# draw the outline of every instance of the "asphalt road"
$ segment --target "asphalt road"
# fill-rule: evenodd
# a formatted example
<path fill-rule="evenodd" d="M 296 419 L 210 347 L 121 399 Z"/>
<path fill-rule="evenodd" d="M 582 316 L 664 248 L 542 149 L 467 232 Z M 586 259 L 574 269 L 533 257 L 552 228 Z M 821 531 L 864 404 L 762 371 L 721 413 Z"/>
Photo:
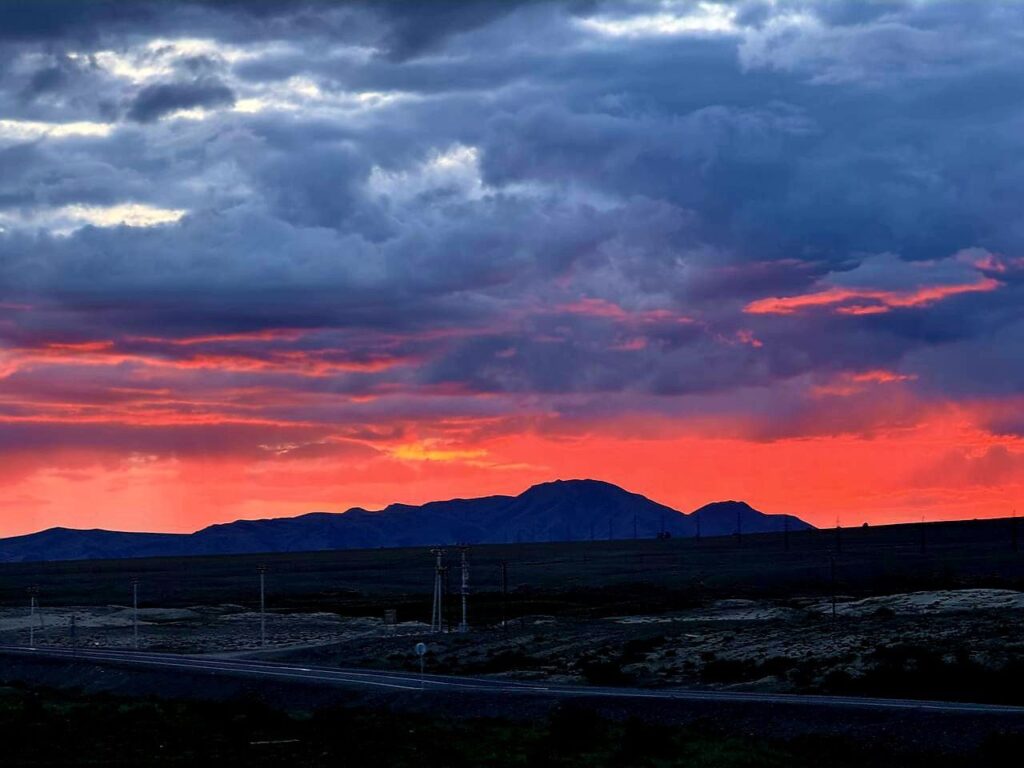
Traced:
<path fill-rule="evenodd" d="M 0 646 L 0 657 L 40 659 L 159 670 L 179 670 L 200 673 L 342 687 L 399 691 L 460 692 L 500 696 L 528 695 L 557 698 L 596 698 L 707 702 L 750 703 L 835 708 L 930 711 L 943 713 L 1024 715 L 1024 707 L 1014 706 L 919 700 L 681 689 L 647 689 L 619 687 L 552 685 L 541 682 L 521 682 L 469 677 L 355 669 L 342 669 L 268 662 L 253 660 L 101 649 L 59 649 Z"/>

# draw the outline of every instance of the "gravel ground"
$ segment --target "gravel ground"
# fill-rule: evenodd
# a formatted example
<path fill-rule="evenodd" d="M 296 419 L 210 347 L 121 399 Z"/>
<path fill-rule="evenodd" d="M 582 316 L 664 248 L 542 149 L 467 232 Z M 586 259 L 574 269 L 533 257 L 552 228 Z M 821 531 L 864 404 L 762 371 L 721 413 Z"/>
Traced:
<path fill-rule="evenodd" d="M 355 666 L 415 670 L 419 664 L 412 647 L 420 640 L 428 642 L 427 666 L 434 671 L 580 683 L 710 687 L 791 692 L 860 690 L 858 684 L 880 685 L 878 676 L 911 686 L 916 675 L 944 675 L 965 688 L 962 697 L 954 687 L 947 697 L 986 698 L 971 687 L 980 675 L 1024 669 L 1024 592 L 974 589 L 906 593 L 858 600 L 839 598 L 833 620 L 831 601 L 814 598 L 779 601 L 724 599 L 681 612 L 578 620 L 531 615 L 503 627 L 477 628 L 466 634 L 432 634 L 421 622 L 403 622 L 389 628 L 378 618 L 345 618 L 328 612 L 267 614 L 267 648 L 259 649 L 259 614 L 235 605 L 200 606 L 178 609 L 142 609 L 139 613 L 139 647 L 150 650 L 235 655 L 258 653 L 285 660 L 336 666 Z M 130 607 L 45 607 L 31 620 L 26 608 L 0 610 L 0 643 L 26 643 L 31 621 L 35 623 L 37 644 L 58 646 L 87 645 L 130 647 L 133 643 Z M 926 693 L 945 690 L 925 683 Z"/>

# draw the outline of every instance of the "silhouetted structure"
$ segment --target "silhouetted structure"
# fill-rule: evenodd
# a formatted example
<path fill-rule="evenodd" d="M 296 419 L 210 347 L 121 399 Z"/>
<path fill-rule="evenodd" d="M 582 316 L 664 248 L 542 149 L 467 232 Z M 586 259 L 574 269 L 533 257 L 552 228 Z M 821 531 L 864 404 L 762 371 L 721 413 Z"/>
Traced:
<path fill-rule="evenodd" d="M 265 574 L 268 567 L 264 564 L 257 565 L 257 571 L 259 575 L 260 605 L 260 646 L 265 648 L 266 642 L 266 625 L 265 602 Z"/>
<path fill-rule="evenodd" d="M 459 631 L 464 633 L 468 631 L 467 605 L 469 590 L 469 571 L 467 557 L 467 547 L 460 547 L 461 563 L 461 618 L 459 626 Z"/>
<path fill-rule="evenodd" d="M 431 632 L 438 633 L 443 631 L 444 618 L 443 609 L 445 585 L 444 582 L 445 575 L 444 556 L 444 549 L 431 549 L 431 553 L 435 555 L 435 574 L 431 623 Z"/>
<path fill-rule="evenodd" d="M 132 587 L 133 601 L 132 627 L 133 637 L 133 648 L 138 649 L 139 645 L 138 628 L 138 593 L 139 579 L 132 579 L 131 583 Z"/>
<path fill-rule="evenodd" d="M 508 589 L 507 572 L 507 561 L 503 559 L 499 561 L 501 577 L 502 603 L 501 609 L 502 623 L 503 630 L 507 631 L 508 625 L 507 602 Z"/>

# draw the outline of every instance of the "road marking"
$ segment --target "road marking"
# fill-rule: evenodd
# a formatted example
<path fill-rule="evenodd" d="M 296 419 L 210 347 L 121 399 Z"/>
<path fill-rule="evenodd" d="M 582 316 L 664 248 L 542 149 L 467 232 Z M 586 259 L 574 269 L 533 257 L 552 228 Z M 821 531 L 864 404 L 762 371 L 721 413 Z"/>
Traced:
<path fill-rule="evenodd" d="M 892 699 L 793 694 L 779 694 L 733 691 L 667 690 L 646 690 L 601 687 L 551 686 L 513 681 L 426 675 L 423 680 L 431 690 L 455 690 L 505 694 L 539 694 L 564 697 L 591 697 L 744 703 L 766 703 L 897 710 L 922 710 L 952 713 L 996 714 L 1024 714 L 1024 706 L 901 699 Z M 44 649 L 19 646 L 0 646 L 0 654 L 27 655 L 103 664 L 107 663 L 156 668 L 185 669 L 200 672 L 283 678 L 298 682 L 316 682 L 406 690 L 423 690 L 419 676 L 401 672 L 300 667 L 248 659 L 219 659 L 198 656 L 99 649 Z"/>

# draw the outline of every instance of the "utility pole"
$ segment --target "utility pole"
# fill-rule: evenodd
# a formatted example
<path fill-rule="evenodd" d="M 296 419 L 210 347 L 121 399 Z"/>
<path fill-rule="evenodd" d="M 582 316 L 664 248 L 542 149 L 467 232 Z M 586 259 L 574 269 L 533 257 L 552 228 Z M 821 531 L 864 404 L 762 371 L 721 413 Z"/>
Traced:
<path fill-rule="evenodd" d="M 836 549 L 837 553 L 842 553 L 842 530 L 840 522 L 840 519 L 837 515 L 836 522 L 835 533 L 835 537 Z"/>
<path fill-rule="evenodd" d="M 139 646 L 138 629 L 138 593 L 139 579 L 132 579 L 131 583 L 133 595 L 133 612 L 132 619 L 133 641 L 133 648 L 137 650 Z"/>
<path fill-rule="evenodd" d="M 452 629 L 452 623 L 447 598 L 450 592 L 450 582 L 451 570 L 449 565 L 445 564 L 442 569 L 442 588 L 443 604 L 445 609 L 443 613 L 444 631 L 449 634 Z"/>
<path fill-rule="evenodd" d="M 35 619 L 37 611 L 39 590 L 39 586 L 31 586 L 28 590 L 30 598 L 30 619 L 29 623 L 30 633 L 30 640 L 29 647 L 35 649 Z M 40 627 L 42 623 L 40 617 Z"/>
<path fill-rule="evenodd" d="M 508 586 L 507 575 L 507 561 L 503 559 L 499 562 L 501 573 L 502 605 L 502 624 L 503 630 L 507 632 L 508 628 L 507 603 Z"/>
<path fill-rule="evenodd" d="M 265 601 L 265 574 L 268 567 L 264 564 L 259 564 L 257 570 L 259 575 L 260 595 L 260 648 L 265 647 L 266 643 L 266 624 Z"/>
<path fill-rule="evenodd" d="M 444 566 L 443 561 L 444 553 L 444 549 L 434 549 L 430 552 L 435 555 L 436 560 L 432 611 L 431 622 L 431 631 L 435 633 L 443 632 L 443 584 Z"/>
<path fill-rule="evenodd" d="M 831 587 L 831 609 L 832 621 L 835 622 L 837 613 L 836 600 L 836 561 L 835 554 L 830 553 L 830 569 L 831 573 L 830 577 Z"/>
<path fill-rule="evenodd" d="M 467 558 L 467 547 L 464 546 L 460 548 L 461 562 L 461 621 L 459 627 L 459 632 L 464 633 L 468 632 L 467 608 L 467 603 L 469 591 L 469 570 Z"/>

